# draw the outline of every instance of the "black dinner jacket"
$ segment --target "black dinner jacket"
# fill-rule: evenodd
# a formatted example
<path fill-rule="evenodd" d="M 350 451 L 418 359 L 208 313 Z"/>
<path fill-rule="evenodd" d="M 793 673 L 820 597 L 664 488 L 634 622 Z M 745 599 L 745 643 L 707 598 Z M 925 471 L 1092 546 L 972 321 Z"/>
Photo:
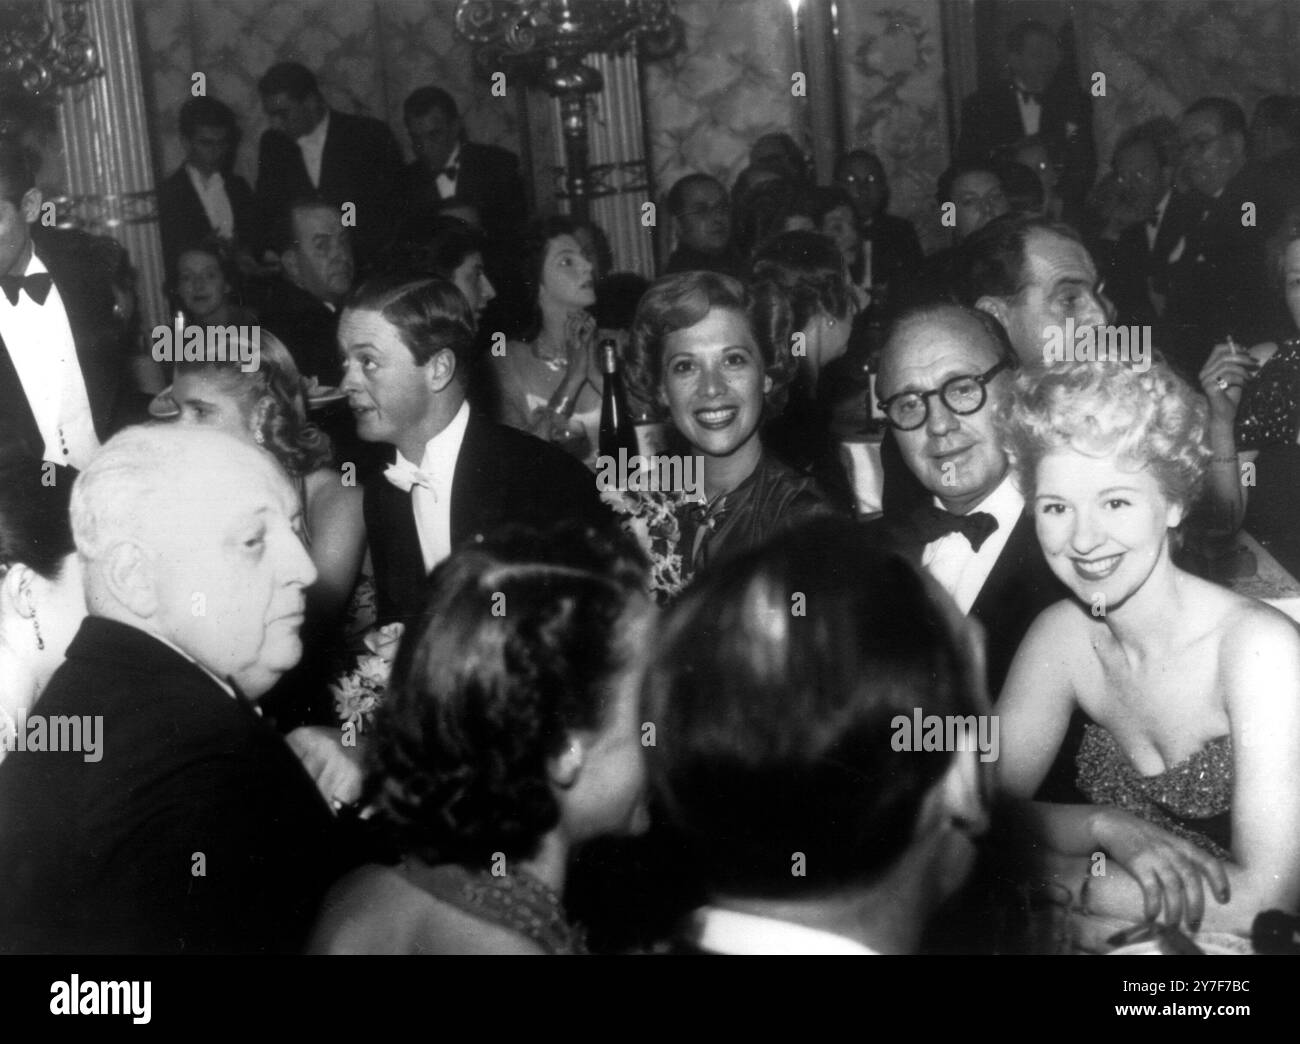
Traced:
<path fill-rule="evenodd" d="M 0 951 L 78 953 L 289 953 L 300 949 L 325 889 L 348 865 L 334 819 L 298 760 L 244 699 L 231 696 L 197 666 L 144 631 L 94 616 L 85 620 L 32 714 L 103 716 L 101 760 L 86 763 L 83 753 L 10 752 L 0 768 Z"/>
<path fill-rule="evenodd" d="M 1065 200 L 1081 199 L 1092 184 L 1096 171 L 1096 156 L 1090 95 L 1073 84 L 1057 79 L 1042 93 L 1039 135 L 1054 139 L 1064 150 L 1065 165 L 1058 191 Z M 974 92 L 966 98 L 962 108 L 961 134 L 957 149 L 958 158 L 974 162 L 986 162 L 996 157 L 997 153 L 1025 137 L 1015 84 L 1006 80 Z"/>
<path fill-rule="evenodd" d="M 518 232 L 526 222 L 527 200 L 518 157 L 512 152 L 499 146 L 462 141 L 457 162 L 456 197 L 474 205 L 478 210 L 485 232 L 497 237 Z M 399 191 L 404 215 L 427 219 L 436 211 L 440 198 L 434 175 L 418 159 L 406 165 L 401 174 Z"/>
<path fill-rule="evenodd" d="M 169 279 L 175 279 L 175 265 L 180 253 L 186 248 L 214 235 L 214 230 L 186 169 L 183 164 L 158 186 L 159 221 L 166 272 Z M 252 189 L 242 177 L 231 172 L 222 172 L 234 219 L 234 235 L 237 243 L 252 247 L 258 233 L 256 205 Z"/>
<path fill-rule="evenodd" d="M 452 548 L 509 522 L 544 528 L 565 521 L 578 521 L 608 530 L 613 524 L 612 515 L 599 498 L 593 473 L 575 459 L 549 443 L 471 412 L 453 475 L 450 519 Z M 365 482 L 364 512 L 377 590 L 377 609 L 379 623 L 414 620 L 424 608 L 426 575 L 410 494 L 390 484 L 380 472 Z"/>
<path fill-rule="evenodd" d="M 265 236 L 271 236 L 288 203 L 296 197 L 317 194 L 336 207 L 346 202 L 356 203 L 356 224 L 352 231 L 357 263 L 360 268 L 375 258 L 390 236 L 398 216 L 395 208 L 397 183 L 402 167 L 402 153 L 388 125 L 374 118 L 330 110 L 330 122 L 323 150 L 319 186 L 313 187 L 297 142 L 273 128 L 264 132 L 260 141 L 256 192 Z"/>
<path fill-rule="evenodd" d="M 1047 565 L 1038 542 L 1031 517 L 1025 512 L 1020 517 L 970 610 L 970 615 L 980 622 L 986 634 L 987 669 L 990 698 L 997 700 L 1017 650 L 1034 619 L 1049 606 L 1072 595 Z M 886 516 L 868 523 L 873 539 L 900 552 L 920 568 L 924 545 L 901 513 L 895 517 Z"/>
<path fill-rule="evenodd" d="M 127 423 L 145 419 L 141 397 L 132 392 L 125 326 L 114 314 L 115 300 L 100 238 L 78 231 L 32 227 L 34 251 L 51 275 L 66 310 L 89 400 L 95 431 L 101 443 Z M 0 446 L 19 447 L 26 456 L 41 460 L 45 446 L 10 354 L 0 337 Z"/>

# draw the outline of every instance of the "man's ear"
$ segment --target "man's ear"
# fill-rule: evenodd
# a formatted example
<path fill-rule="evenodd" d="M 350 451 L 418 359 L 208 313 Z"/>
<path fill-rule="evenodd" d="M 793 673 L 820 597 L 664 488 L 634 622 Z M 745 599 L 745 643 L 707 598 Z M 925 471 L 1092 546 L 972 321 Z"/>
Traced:
<path fill-rule="evenodd" d="M 449 349 L 444 349 L 435 353 L 426 364 L 430 388 L 434 393 L 442 392 L 455 378 L 457 367 L 455 354 Z"/>
<path fill-rule="evenodd" d="M 30 224 L 35 222 L 39 219 L 43 197 L 41 190 L 33 186 L 24 193 L 20 202 L 20 209 L 26 222 Z"/>
<path fill-rule="evenodd" d="M 280 261 L 286 273 L 295 284 L 301 285 L 302 267 L 300 259 L 295 248 L 291 246 L 280 254 Z"/>
<path fill-rule="evenodd" d="M 983 295 L 976 301 L 974 307 L 996 318 L 1004 328 L 1008 328 L 1009 322 L 1009 309 L 1006 302 L 1001 298 L 990 295 Z"/>
<path fill-rule="evenodd" d="M 918 840 L 951 826 L 977 837 L 986 832 L 989 825 L 989 810 L 985 797 L 979 749 L 954 751 L 951 763 L 943 776 L 930 787 L 922 802 L 913 832 L 914 839 Z"/>
<path fill-rule="evenodd" d="M 551 783 L 558 788 L 567 790 L 575 784 L 581 773 L 585 760 L 585 742 L 578 736 L 570 732 L 566 747 L 556 756 L 548 759 L 547 765 L 548 773 Z"/>
<path fill-rule="evenodd" d="M 154 616 L 158 608 L 158 598 L 155 586 L 155 573 L 153 559 L 138 542 L 124 540 L 110 548 L 103 559 L 102 572 L 102 581 L 111 597 L 138 617 L 144 619 Z"/>

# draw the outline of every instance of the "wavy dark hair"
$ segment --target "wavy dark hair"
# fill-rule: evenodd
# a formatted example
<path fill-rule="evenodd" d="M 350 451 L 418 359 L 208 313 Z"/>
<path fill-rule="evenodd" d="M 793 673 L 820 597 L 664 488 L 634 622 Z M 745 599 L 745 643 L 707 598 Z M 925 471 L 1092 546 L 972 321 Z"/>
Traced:
<path fill-rule="evenodd" d="M 576 236 L 577 224 L 567 217 L 551 216 L 534 221 L 525 232 L 520 249 L 518 272 L 522 297 L 517 303 L 516 336 L 523 341 L 533 341 L 542 329 L 542 317 L 539 300 L 543 271 L 551 242 L 563 235 Z"/>
<path fill-rule="evenodd" d="M 0 450 L 0 578 L 13 564 L 25 565 L 47 580 L 56 580 L 61 573 L 64 559 L 75 550 L 69 512 L 70 495 L 76 474 L 69 469 L 22 456 L 14 449 Z"/>
<path fill-rule="evenodd" d="M 234 358 L 228 361 L 175 362 L 174 373 L 205 371 L 222 373 L 243 405 L 250 410 L 265 399 L 268 404 L 260 430 L 264 446 L 291 475 L 301 477 L 329 464 L 333 457 L 333 446 L 328 436 L 307 417 L 302 378 L 287 347 L 268 330 L 259 329 L 259 366 L 249 373 L 243 370 L 239 354 L 245 336 L 241 327 L 239 336 L 230 340 Z"/>
<path fill-rule="evenodd" d="M 463 381 L 467 379 L 471 350 L 475 335 L 475 322 L 468 303 L 458 288 L 450 281 L 397 273 L 372 277 L 354 290 L 345 303 L 345 310 L 375 311 L 392 325 L 418 365 L 423 365 L 439 351 L 450 350 L 455 357 L 457 377 Z"/>
<path fill-rule="evenodd" d="M 768 416 L 779 414 L 784 406 L 787 388 L 797 372 L 797 361 L 790 351 L 791 311 L 787 297 L 776 285 L 766 280 L 749 288 L 734 278 L 713 272 L 692 271 L 663 276 L 648 287 L 636 310 L 626 362 L 628 392 L 649 413 L 662 421 L 668 414 L 658 395 L 663 377 L 663 352 L 667 336 L 703 321 L 713 308 L 735 312 L 747 320 L 759 348 L 766 375 L 772 379 L 772 389 L 767 396 Z"/>
<path fill-rule="evenodd" d="M 390 828 L 399 850 L 432 863 L 488 864 L 498 851 L 510 859 L 530 857 L 561 816 L 548 775 L 548 761 L 564 750 L 569 732 L 601 728 L 611 711 L 608 680 L 628 663 L 633 651 L 619 640 L 626 611 L 644 593 L 644 562 L 636 548 L 619 538 L 567 523 L 546 533 L 514 526 L 455 552 L 433 571 L 425 610 L 406 635 L 394 665 L 389 697 L 380 711 L 368 764 L 367 793 Z"/>
<path fill-rule="evenodd" d="M 839 321 L 850 318 L 852 295 L 846 276 L 843 256 L 831 240 L 819 232 L 792 231 L 775 236 L 757 252 L 753 265 L 752 282 L 770 281 L 781 289 L 790 300 L 792 328 L 800 331 L 817 315 L 824 313 Z M 845 196 L 845 203 L 852 207 Z"/>

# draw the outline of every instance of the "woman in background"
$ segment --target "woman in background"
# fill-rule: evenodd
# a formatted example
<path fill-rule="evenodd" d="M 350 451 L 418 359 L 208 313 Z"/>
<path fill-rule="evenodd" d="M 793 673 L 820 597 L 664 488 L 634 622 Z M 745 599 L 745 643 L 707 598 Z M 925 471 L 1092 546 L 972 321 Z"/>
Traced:
<path fill-rule="evenodd" d="M 596 454 L 603 381 L 596 356 L 597 323 L 589 310 L 596 303 L 595 269 L 575 235 L 575 226 L 565 218 L 548 218 L 533 227 L 524 243 L 522 266 L 525 297 L 531 316 L 520 337 L 507 343 L 504 354 L 493 354 L 488 363 L 496 387 L 496 420 L 551 441 L 585 462 L 592 463 Z"/>
<path fill-rule="evenodd" d="M 176 266 L 176 295 L 188 324 L 207 326 L 251 325 L 255 320 L 253 313 L 232 300 L 237 281 L 235 264 L 220 241 L 207 240 L 183 249 L 178 256 Z"/>
<path fill-rule="evenodd" d="M 402 641 L 387 699 L 379 714 L 367 788 L 377 813 L 392 829 L 403 860 L 395 867 L 365 866 L 341 880 L 324 903 L 311 950 L 328 953 L 409 953 L 576 954 L 586 952 L 581 931 L 570 922 L 561 903 L 573 850 L 598 837 L 636 834 L 646 829 L 639 701 L 639 657 L 646 649 L 650 616 L 642 564 L 631 552 L 588 529 L 564 527 L 546 534 L 515 528 L 455 552 L 433 571 L 426 611 Z"/>

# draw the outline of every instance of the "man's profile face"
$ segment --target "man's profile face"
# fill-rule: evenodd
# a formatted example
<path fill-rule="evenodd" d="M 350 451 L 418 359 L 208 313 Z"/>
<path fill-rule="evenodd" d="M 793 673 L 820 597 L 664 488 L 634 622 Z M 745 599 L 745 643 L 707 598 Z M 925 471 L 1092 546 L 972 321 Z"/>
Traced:
<path fill-rule="evenodd" d="M 271 127 L 293 139 L 301 138 L 311 132 L 317 125 L 324 114 L 323 101 L 311 93 L 301 100 L 296 102 L 286 91 L 275 94 L 263 96 L 262 103 L 264 112 Z"/>
<path fill-rule="evenodd" d="M 1053 36 L 1039 32 L 1029 33 L 1020 52 L 1008 52 L 1008 62 L 1014 79 L 1028 91 L 1041 92 L 1047 88 L 1055 75 L 1060 62 L 1059 48 Z"/>
<path fill-rule="evenodd" d="M 432 172 L 444 168 L 459 138 L 462 123 L 459 119 L 449 120 L 442 110 L 436 107 L 427 113 L 407 120 L 406 125 L 415 156 Z"/>
<path fill-rule="evenodd" d="M 905 462 L 924 487 L 955 513 L 966 513 L 987 497 L 1003 479 L 1009 466 L 994 425 L 995 413 L 1009 389 L 1010 373 L 1004 369 L 986 383 L 987 401 L 973 414 L 955 415 L 937 394 L 927 397 L 928 415 L 922 426 L 910 431 L 893 431 Z M 936 316 L 905 323 L 891 336 L 882 354 L 877 386 L 881 400 L 909 391 L 919 394 L 937 390 L 950 379 L 984 374 L 1000 361 L 998 348 L 975 320 L 957 314 Z"/>
<path fill-rule="evenodd" d="M 16 203 L 9 198 L 11 193 L 8 185 L 0 180 L 0 275 L 23 275 L 29 259 L 30 232 L 29 223 L 36 220 L 39 215 L 41 196 L 39 190 L 33 189 L 22 195 Z"/>
<path fill-rule="evenodd" d="M 199 125 L 189 138 L 185 139 L 187 162 L 204 174 L 209 175 L 224 168 L 227 162 L 231 139 L 230 132 L 224 127 Z"/>
<path fill-rule="evenodd" d="M 1025 285 L 1019 294 L 1003 300 L 1004 311 L 999 316 L 1018 356 L 1028 369 L 1045 366 L 1045 348 L 1058 329 L 1064 337 L 1066 319 L 1073 319 L 1075 333 L 1107 323 L 1111 308 L 1103 293 L 1096 267 L 1086 248 L 1073 240 L 1046 230 L 1034 230 L 1028 236 L 1025 246 Z"/>
<path fill-rule="evenodd" d="M 1214 112 L 1204 111 L 1185 116 L 1180 126 L 1179 134 L 1185 169 L 1192 186 L 1205 195 L 1214 196 L 1222 190 L 1241 167 L 1245 157 L 1244 139 L 1240 133 L 1225 132 L 1218 117 Z"/>
<path fill-rule="evenodd" d="M 230 452 L 210 461 L 201 474 L 182 477 L 167 516 L 152 529 L 157 631 L 221 679 L 230 678 L 250 699 L 262 695 L 299 660 L 307 588 L 318 576 L 301 538 L 301 509 L 293 487 L 268 455 L 230 440 Z"/>
<path fill-rule="evenodd" d="M 349 230 L 342 226 L 340 214 L 327 207 L 310 207 L 297 210 L 294 216 L 295 241 L 283 255 L 286 271 L 293 282 L 320 300 L 336 302 L 350 290 L 354 274 L 354 264 Z"/>
<path fill-rule="evenodd" d="M 731 230 L 730 207 L 725 189 L 714 181 L 698 181 L 688 186 L 683 196 L 682 212 L 676 216 L 679 237 L 682 243 L 694 249 L 711 254 L 721 253 L 726 247 Z"/>

